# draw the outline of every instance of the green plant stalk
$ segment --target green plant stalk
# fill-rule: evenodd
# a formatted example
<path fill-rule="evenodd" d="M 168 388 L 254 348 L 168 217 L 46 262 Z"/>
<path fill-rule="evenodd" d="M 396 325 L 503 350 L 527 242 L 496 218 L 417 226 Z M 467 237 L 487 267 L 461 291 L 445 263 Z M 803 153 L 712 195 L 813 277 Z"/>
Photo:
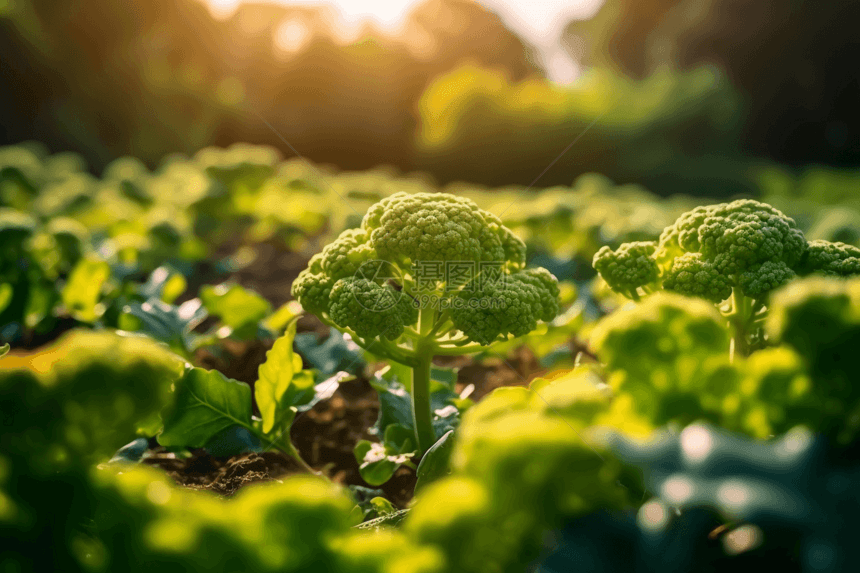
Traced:
<path fill-rule="evenodd" d="M 748 356 L 751 350 L 747 339 L 750 334 L 750 328 L 756 322 L 756 313 L 762 308 L 755 300 L 745 295 L 739 287 L 734 287 L 732 291 L 730 310 L 724 314 L 732 331 L 730 359 L 733 363 L 736 355 Z"/>
<path fill-rule="evenodd" d="M 432 330 L 435 319 L 435 311 L 425 307 L 419 311 L 418 331 L 423 337 L 416 340 L 414 349 L 416 357 L 416 362 L 412 369 L 411 392 L 413 421 L 415 430 L 417 450 L 422 454 L 428 450 L 435 442 L 435 434 L 432 423 L 432 414 L 430 400 L 430 375 L 433 356 L 435 352 L 435 345 L 432 339 Z"/>

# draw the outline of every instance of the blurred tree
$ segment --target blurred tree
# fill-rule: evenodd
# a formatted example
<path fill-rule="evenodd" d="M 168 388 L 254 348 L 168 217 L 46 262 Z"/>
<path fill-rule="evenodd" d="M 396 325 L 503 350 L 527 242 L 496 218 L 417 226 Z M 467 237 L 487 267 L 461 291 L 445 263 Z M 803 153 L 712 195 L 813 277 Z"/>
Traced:
<path fill-rule="evenodd" d="M 541 74 L 528 47 L 504 26 L 498 17 L 468 0 L 430 0 L 412 11 L 400 36 L 388 36 L 369 29 L 360 30 L 355 40 L 344 35 L 331 8 L 324 5 L 287 7 L 264 3 L 244 4 L 228 20 L 216 21 L 197 0 L 132 0 L 122 4 L 106 0 L 18 0 L 0 5 L 0 144 L 30 139 L 44 140 L 53 151 L 70 150 L 81 152 L 96 170 L 120 155 L 136 155 L 151 165 L 170 152 L 191 153 L 202 147 L 244 141 L 278 146 L 288 156 L 293 154 L 273 129 L 309 158 L 357 170 L 385 162 L 409 169 L 417 101 L 431 79 L 466 60 L 484 67 L 504 70 L 513 80 Z"/>
<path fill-rule="evenodd" d="M 795 164 L 821 162 L 844 166 L 860 166 L 860 66 L 860 48 L 855 31 L 860 20 L 860 3 L 855 0 L 832 0 L 825 2 L 806 0 L 608 0 L 592 20 L 572 22 L 567 28 L 565 40 L 568 50 L 588 66 L 608 66 L 635 77 L 645 77 L 664 65 L 681 70 L 712 62 L 725 69 L 731 81 L 741 89 L 751 103 L 742 140 L 747 151 Z"/>

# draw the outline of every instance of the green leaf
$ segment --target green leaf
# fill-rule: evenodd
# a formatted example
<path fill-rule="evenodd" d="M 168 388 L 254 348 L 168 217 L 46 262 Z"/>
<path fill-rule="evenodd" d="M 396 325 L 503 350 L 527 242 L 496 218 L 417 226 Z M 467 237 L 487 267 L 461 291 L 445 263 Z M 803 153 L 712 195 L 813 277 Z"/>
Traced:
<path fill-rule="evenodd" d="M 145 438 L 138 438 L 119 449 L 109 461 L 110 464 L 119 463 L 136 463 L 140 461 L 148 448 L 148 440 Z"/>
<path fill-rule="evenodd" d="M 62 292 L 62 299 L 63 303 L 73 317 L 78 320 L 89 323 L 95 322 L 103 311 L 98 305 L 101 289 L 103 285 L 110 275 L 110 267 L 106 262 L 89 259 L 82 259 L 73 269 Z"/>
<path fill-rule="evenodd" d="M 188 349 L 191 330 L 206 318 L 207 314 L 199 299 L 192 299 L 177 307 L 154 298 L 142 303 L 133 302 L 123 307 L 123 311 L 119 318 L 119 327 L 123 330 L 143 332 L 155 339 L 177 347 Z"/>
<path fill-rule="evenodd" d="M 153 271 L 148 278 L 146 282 L 138 287 L 138 292 L 146 301 L 153 298 L 159 299 L 166 303 L 171 303 L 180 295 L 184 292 L 187 286 L 187 282 L 184 276 L 176 271 L 166 266 L 161 266 Z"/>
<path fill-rule="evenodd" d="M 450 430 L 439 439 L 423 456 L 417 470 L 417 481 L 415 487 L 416 492 L 423 488 L 434 481 L 450 473 L 450 461 L 453 450 L 454 440 L 454 431 Z"/>
<path fill-rule="evenodd" d="M 251 389 L 247 384 L 227 378 L 218 371 L 210 371 L 195 367 L 187 370 L 182 378 L 174 384 L 174 401 L 163 411 L 164 429 L 157 439 L 161 445 L 170 446 L 203 447 L 213 436 L 231 426 L 237 424 L 247 428 L 251 428 Z"/>
<path fill-rule="evenodd" d="M 386 430 L 383 443 L 375 443 L 365 440 L 360 441 L 354 450 L 354 454 L 359 464 L 359 470 L 362 477 L 369 485 L 381 485 L 390 479 L 399 466 L 410 460 L 414 454 L 412 429 L 399 424 L 392 424 Z"/>
<path fill-rule="evenodd" d="M 0 347 L 0 357 L 2 357 L 6 355 L 10 350 L 10 345 L 7 343 L 1 346 Z"/>
<path fill-rule="evenodd" d="M 256 293 L 237 285 L 222 284 L 217 286 L 204 286 L 199 293 L 204 305 L 210 313 L 221 318 L 224 324 L 236 330 L 251 324 L 255 324 L 271 313 L 271 304 Z"/>
<path fill-rule="evenodd" d="M 238 425 L 233 425 L 219 432 L 207 441 L 204 447 L 209 454 L 216 457 L 228 457 L 250 451 L 255 452 L 262 451 L 261 443 L 258 437 L 252 432 L 246 428 Z"/>
<path fill-rule="evenodd" d="M 393 505 L 388 499 L 378 496 L 371 499 L 370 502 L 372 508 L 376 513 L 380 517 L 394 513 L 398 510 Z"/>
<path fill-rule="evenodd" d="M 341 371 L 314 386 L 314 393 L 312 399 L 306 403 L 298 406 L 296 409 L 300 412 L 308 411 L 319 402 L 330 398 L 336 391 L 339 387 L 340 383 L 353 380 L 356 378 L 354 375 Z M 311 370 L 303 370 L 300 374 L 318 372 Z"/>
<path fill-rule="evenodd" d="M 301 305 L 296 301 L 290 301 L 280 307 L 263 321 L 263 325 L 272 332 L 277 333 L 283 332 L 293 320 L 298 318 L 302 312 Z"/>
<path fill-rule="evenodd" d="M 431 380 L 439 382 L 452 392 L 455 390 L 457 379 L 458 369 L 446 367 L 432 366 L 431 369 Z"/>
<path fill-rule="evenodd" d="M 280 416 L 280 410 L 311 401 L 313 397 L 314 376 L 295 376 L 301 371 L 302 365 L 301 357 L 294 353 L 292 348 L 297 324 L 293 321 L 287 329 L 286 334 L 274 342 L 273 348 L 266 353 L 266 360 L 259 368 L 257 381 L 255 385 L 255 397 L 263 419 L 262 431 L 267 434 L 273 429 Z"/>
<path fill-rule="evenodd" d="M 338 330 L 331 328 L 329 336 L 321 345 L 315 333 L 304 333 L 296 335 L 295 342 L 298 352 L 312 365 L 326 376 L 331 375 L 340 370 L 345 370 L 355 374 L 365 367 L 362 358 L 363 350 L 351 341 L 347 341 Z"/>
<path fill-rule="evenodd" d="M 45 281 L 39 281 L 31 284 L 28 294 L 27 302 L 25 308 L 24 320 L 27 328 L 34 328 L 40 324 L 43 320 L 52 315 L 52 311 L 59 297 L 53 284 Z"/>
<path fill-rule="evenodd" d="M 387 427 L 383 439 L 383 444 L 390 455 L 397 455 L 414 451 L 413 447 L 414 437 L 412 428 L 398 424 L 393 424 Z"/>
<path fill-rule="evenodd" d="M 7 283 L 2 283 L 0 286 L 0 312 L 6 309 L 12 299 L 13 293 L 13 288 L 11 284 Z"/>
<path fill-rule="evenodd" d="M 359 441 L 354 450 L 354 454 L 359 466 L 360 475 L 365 482 L 372 486 L 381 485 L 388 481 L 393 475 L 398 465 L 387 459 L 384 446 L 379 443 L 372 443 L 366 440 Z"/>

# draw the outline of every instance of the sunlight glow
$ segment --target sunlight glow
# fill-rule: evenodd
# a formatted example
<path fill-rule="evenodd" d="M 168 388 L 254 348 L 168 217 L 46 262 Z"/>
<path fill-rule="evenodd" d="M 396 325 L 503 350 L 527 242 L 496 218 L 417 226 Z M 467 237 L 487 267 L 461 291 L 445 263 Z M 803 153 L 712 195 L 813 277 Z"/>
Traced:
<path fill-rule="evenodd" d="M 294 53 L 300 51 L 310 39 L 312 35 L 311 31 L 308 26 L 302 19 L 296 18 L 290 18 L 285 20 L 280 24 L 275 32 L 273 39 L 275 46 L 284 53 Z"/>
<path fill-rule="evenodd" d="M 503 22 L 528 45 L 535 49 L 551 80 L 560 84 L 570 83 L 579 76 L 581 69 L 560 44 L 565 25 L 572 20 L 591 18 L 602 4 L 601 0 L 475 0 L 476 3 L 499 15 Z M 360 40 L 369 28 L 404 41 L 417 56 L 423 59 L 431 59 L 437 50 L 429 35 L 418 26 L 410 26 L 407 19 L 411 11 L 427 0 L 267 0 L 273 4 L 301 8 L 326 7 L 332 16 L 329 32 L 338 43 L 344 45 Z M 300 51 L 310 39 L 314 30 L 306 27 L 311 23 L 296 21 L 291 19 L 280 26 L 274 40 L 276 48 L 285 56 Z M 207 5 L 214 18 L 224 20 L 233 16 L 240 5 L 251 0 L 199 0 Z M 455 31 L 459 23 L 451 22 L 442 26 Z M 303 25 L 308 32 L 301 30 Z M 265 0 L 253 0 L 257 3 Z"/>

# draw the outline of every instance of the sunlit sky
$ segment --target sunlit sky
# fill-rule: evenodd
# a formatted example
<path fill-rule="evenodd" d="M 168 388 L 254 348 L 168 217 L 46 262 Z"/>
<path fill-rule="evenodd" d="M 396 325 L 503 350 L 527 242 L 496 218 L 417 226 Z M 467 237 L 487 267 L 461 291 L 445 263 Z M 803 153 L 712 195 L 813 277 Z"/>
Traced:
<path fill-rule="evenodd" d="M 551 79 L 560 83 L 570 82 L 578 73 L 578 68 L 562 50 L 559 40 L 565 24 L 574 19 L 590 18 L 602 4 L 602 0 L 475 0 L 480 4 L 498 14 L 506 25 L 526 42 L 538 50 L 541 62 L 548 71 Z M 368 22 L 389 34 L 397 35 L 410 10 L 423 0 L 268 0 L 273 3 L 296 6 L 311 6 L 328 5 L 339 12 L 338 28 L 346 32 L 359 29 Z M 203 0 L 216 18 L 227 18 L 244 2 L 257 2 L 261 0 Z M 282 31 L 286 48 L 296 42 L 300 43 L 302 30 L 287 23 Z"/>

